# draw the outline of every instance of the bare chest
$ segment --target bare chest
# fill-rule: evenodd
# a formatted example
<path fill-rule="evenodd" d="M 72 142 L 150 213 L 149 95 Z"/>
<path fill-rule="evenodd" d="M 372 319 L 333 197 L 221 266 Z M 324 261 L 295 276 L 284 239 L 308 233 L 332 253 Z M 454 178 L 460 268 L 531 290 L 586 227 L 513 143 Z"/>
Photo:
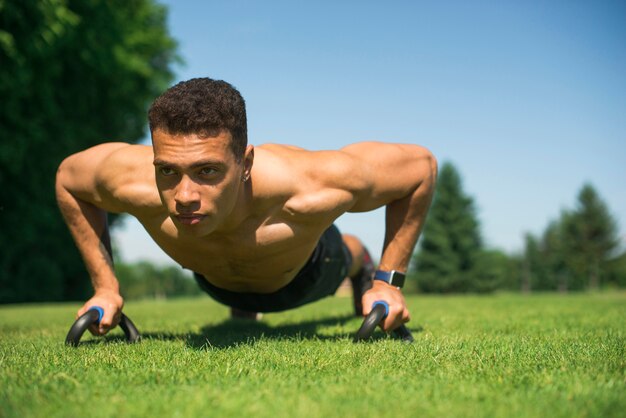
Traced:
<path fill-rule="evenodd" d="M 166 219 L 160 225 L 143 223 L 148 232 L 159 246 L 174 260 L 182 266 L 202 275 L 214 285 L 233 291 L 245 292 L 268 293 L 274 292 L 289 283 L 307 261 L 316 246 L 320 236 L 329 225 L 319 224 L 315 225 L 283 222 L 278 220 L 268 220 L 258 225 L 251 224 L 232 234 L 197 238 L 180 236 L 170 220 Z"/>

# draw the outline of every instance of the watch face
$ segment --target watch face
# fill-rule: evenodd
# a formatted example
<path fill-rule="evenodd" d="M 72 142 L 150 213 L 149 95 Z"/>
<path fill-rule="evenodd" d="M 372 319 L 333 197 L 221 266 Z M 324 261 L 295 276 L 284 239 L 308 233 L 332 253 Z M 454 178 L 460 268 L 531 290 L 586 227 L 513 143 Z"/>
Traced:
<path fill-rule="evenodd" d="M 402 273 L 396 271 L 392 271 L 390 283 L 391 284 L 400 288 L 403 287 L 405 279 L 405 275 Z"/>

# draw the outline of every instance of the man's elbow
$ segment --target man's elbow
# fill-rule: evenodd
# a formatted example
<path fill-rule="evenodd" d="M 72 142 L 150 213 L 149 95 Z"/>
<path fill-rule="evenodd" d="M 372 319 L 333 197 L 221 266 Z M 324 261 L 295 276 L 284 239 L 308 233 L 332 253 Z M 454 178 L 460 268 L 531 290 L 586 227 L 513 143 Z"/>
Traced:
<path fill-rule="evenodd" d="M 61 199 L 65 199 L 70 195 L 76 197 L 76 193 L 80 190 L 80 187 L 87 177 L 87 173 L 85 173 L 81 170 L 80 159 L 80 153 L 76 153 L 65 158 L 59 165 L 56 172 L 55 185 L 55 190 L 58 202 Z"/>
<path fill-rule="evenodd" d="M 438 163 L 436 158 L 430 150 L 422 146 L 418 146 L 417 149 L 418 173 L 417 178 L 419 179 L 420 185 L 424 185 L 430 188 L 434 188 L 436 182 L 438 170 Z"/>
<path fill-rule="evenodd" d="M 61 189 L 65 188 L 65 185 L 68 177 L 71 170 L 71 155 L 62 161 L 59 165 L 56 172 L 55 185 L 57 192 Z"/>

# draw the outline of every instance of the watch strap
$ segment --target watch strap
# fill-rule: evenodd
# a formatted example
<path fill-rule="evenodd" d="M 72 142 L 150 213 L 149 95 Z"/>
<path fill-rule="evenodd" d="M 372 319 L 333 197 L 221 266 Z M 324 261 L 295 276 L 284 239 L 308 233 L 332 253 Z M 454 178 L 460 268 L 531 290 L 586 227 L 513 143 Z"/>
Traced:
<path fill-rule="evenodd" d="M 401 288 L 404 286 L 405 278 L 405 274 L 401 272 L 393 270 L 392 271 L 376 270 L 374 277 L 374 280 L 378 280 L 383 281 L 387 283 L 396 287 Z"/>

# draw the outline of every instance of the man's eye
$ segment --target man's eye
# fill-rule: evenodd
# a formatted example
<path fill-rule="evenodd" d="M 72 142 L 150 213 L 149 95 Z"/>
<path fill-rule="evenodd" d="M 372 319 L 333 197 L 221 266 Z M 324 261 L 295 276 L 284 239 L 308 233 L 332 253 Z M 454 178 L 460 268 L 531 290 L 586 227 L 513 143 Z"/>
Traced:
<path fill-rule="evenodd" d="M 211 175 L 217 172 L 216 171 L 214 168 L 207 167 L 205 167 L 201 169 L 200 172 L 201 175 Z"/>
<path fill-rule="evenodd" d="M 160 168 L 159 169 L 160 173 L 165 176 L 170 176 L 175 174 L 175 172 L 172 168 L 166 167 L 162 167 Z"/>

